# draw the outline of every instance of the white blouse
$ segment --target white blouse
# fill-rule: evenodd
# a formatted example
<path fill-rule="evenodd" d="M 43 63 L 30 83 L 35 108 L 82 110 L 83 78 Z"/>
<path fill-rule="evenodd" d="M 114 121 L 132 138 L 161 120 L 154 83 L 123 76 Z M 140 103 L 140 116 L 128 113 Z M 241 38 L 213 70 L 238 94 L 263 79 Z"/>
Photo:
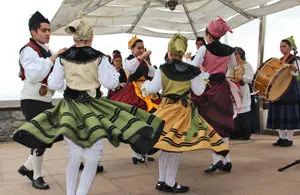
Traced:
<path fill-rule="evenodd" d="M 245 84 L 246 85 L 240 86 L 240 90 L 242 95 L 242 108 L 240 112 L 238 113 L 245 113 L 250 111 L 251 109 L 251 97 L 249 84 L 251 84 L 254 76 L 254 71 L 252 66 L 247 62 L 246 63 L 244 66 L 244 69 L 245 73 L 243 76 L 243 80 Z"/>
<path fill-rule="evenodd" d="M 40 82 L 47 76 L 51 69 L 53 65 L 52 61 L 48 58 L 39 57 L 38 53 L 32 48 L 28 46 L 23 49 L 20 54 L 20 62 L 25 72 L 25 76 L 28 81 L 34 84 Z"/>
<path fill-rule="evenodd" d="M 298 63 L 299 67 L 300 65 L 300 59 L 296 58 L 297 60 L 297 62 L 296 63 L 296 59 L 293 64 L 293 66 L 294 64 L 297 69 L 298 70 L 297 63 L 298 61 Z M 291 69 L 291 74 L 294 76 L 298 76 L 299 75 L 299 71 L 293 71 Z"/>
<path fill-rule="evenodd" d="M 123 62 L 123 66 L 124 70 L 126 70 L 130 75 L 135 73 L 140 64 L 140 62 L 137 57 L 134 58 L 130 60 L 126 59 Z M 148 75 L 150 77 L 154 77 L 155 72 L 156 70 L 153 66 L 149 65 L 146 61 L 144 61 L 148 66 L 149 70 Z"/>
<path fill-rule="evenodd" d="M 104 87 L 109 89 L 113 89 L 117 87 L 119 83 L 119 77 L 120 75 L 115 69 L 109 62 L 108 58 L 105 56 L 103 56 L 101 61 L 98 67 L 98 79 L 100 84 Z M 60 62 L 60 58 L 58 57 L 55 62 L 55 64 L 53 70 L 48 79 L 48 88 L 54 90 L 65 88 L 65 75 L 64 68 Z"/>
<path fill-rule="evenodd" d="M 159 90 L 163 90 L 162 81 L 161 69 L 157 69 L 153 78 L 152 81 L 147 81 L 143 84 L 142 85 L 141 89 L 143 93 L 143 96 L 146 96 L 152 93 L 155 93 L 161 91 Z M 210 75 L 209 74 L 205 72 L 201 72 L 201 74 L 200 74 L 191 80 L 191 88 L 195 95 L 199 96 L 205 91 L 207 82 L 206 84 L 205 78 L 206 79 L 208 79 Z"/>

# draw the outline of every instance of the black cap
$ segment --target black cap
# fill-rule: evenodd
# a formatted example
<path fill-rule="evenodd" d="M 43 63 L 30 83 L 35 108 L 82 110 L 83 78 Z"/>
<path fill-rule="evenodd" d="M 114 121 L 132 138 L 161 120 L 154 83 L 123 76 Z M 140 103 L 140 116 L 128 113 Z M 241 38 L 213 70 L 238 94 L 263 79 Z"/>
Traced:
<path fill-rule="evenodd" d="M 37 25 L 38 26 L 39 26 L 41 22 L 42 23 L 46 23 L 50 24 L 49 20 L 42 15 L 38 10 L 37 12 L 35 12 L 29 20 L 29 30 L 35 29 Z"/>

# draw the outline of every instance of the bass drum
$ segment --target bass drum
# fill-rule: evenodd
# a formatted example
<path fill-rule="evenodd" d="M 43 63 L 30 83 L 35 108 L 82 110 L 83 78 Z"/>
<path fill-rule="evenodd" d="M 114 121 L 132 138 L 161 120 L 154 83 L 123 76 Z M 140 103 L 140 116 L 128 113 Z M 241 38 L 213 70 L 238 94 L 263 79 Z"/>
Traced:
<path fill-rule="evenodd" d="M 259 95 L 270 101 L 275 101 L 277 100 L 286 92 L 290 85 L 293 77 L 290 72 L 290 64 L 282 63 L 279 59 L 275 58 L 270 58 L 270 59 L 263 63 L 263 64 L 258 70 L 254 77 L 253 86 L 254 91 L 258 92 Z"/>

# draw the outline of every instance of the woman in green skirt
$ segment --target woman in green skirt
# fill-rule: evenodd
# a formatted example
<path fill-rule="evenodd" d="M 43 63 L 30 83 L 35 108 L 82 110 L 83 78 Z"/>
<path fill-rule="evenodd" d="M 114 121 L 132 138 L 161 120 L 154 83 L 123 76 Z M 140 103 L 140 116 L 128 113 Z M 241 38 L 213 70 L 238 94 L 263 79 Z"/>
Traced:
<path fill-rule="evenodd" d="M 20 127 L 13 135 L 14 140 L 30 148 L 51 147 L 53 143 L 65 139 L 69 150 L 69 162 L 67 166 L 66 174 L 67 194 L 70 195 L 87 195 L 96 172 L 98 162 L 102 157 L 101 151 L 103 148 L 103 138 L 108 139 L 110 143 L 116 147 L 119 146 L 120 142 L 130 144 L 134 151 L 144 154 L 151 150 L 151 149 L 158 139 L 163 128 L 164 122 L 150 113 L 132 106 L 123 103 L 111 101 L 104 98 L 100 98 L 100 84 L 109 89 L 113 89 L 117 87 L 119 82 L 119 73 L 117 73 L 104 54 L 96 50 L 91 47 L 93 39 L 93 27 L 87 23 L 83 18 L 66 27 L 66 32 L 73 35 L 75 45 L 60 55 L 57 59 L 54 66 L 53 71 L 48 80 L 48 88 L 54 90 L 65 88 L 64 93 L 64 99 L 58 103 L 55 107 L 42 113 Z M 76 190 L 79 167 L 82 159 L 85 159 L 86 163 L 82 173 L 78 189 Z"/>

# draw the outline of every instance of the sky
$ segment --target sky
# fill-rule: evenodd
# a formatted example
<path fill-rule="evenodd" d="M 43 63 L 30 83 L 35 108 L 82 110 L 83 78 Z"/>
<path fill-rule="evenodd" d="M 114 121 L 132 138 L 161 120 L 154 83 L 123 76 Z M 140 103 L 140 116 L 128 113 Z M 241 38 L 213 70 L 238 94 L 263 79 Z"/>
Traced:
<path fill-rule="evenodd" d="M 0 33 L 2 45 L 0 48 L 1 55 L 0 76 L 0 100 L 16 100 L 20 99 L 20 93 L 23 83 L 18 76 L 19 69 L 19 65 L 18 61 L 20 48 L 28 42 L 30 35 L 28 28 L 28 21 L 32 14 L 38 10 L 46 17 L 51 20 L 61 4 L 62 0 L 53 0 L 49 1 L 43 0 L 14 0 L 10 1 L 6 1 L 0 13 L 2 27 Z M 281 40 L 293 35 L 296 41 L 296 44 L 300 45 L 300 35 L 299 31 L 300 15 L 300 5 L 293 8 L 267 16 L 266 28 L 265 51 L 264 60 L 274 57 L 280 58 L 281 54 L 279 50 L 279 45 Z M 233 30 L 233 34 L 228 34 L 228 44 L 232 46 L 238 46 L 243 48 L 246 52 L 247 61 L 256 69 L 257 68 L 258 42 L 258 36 L 259 20 L 254 20 Z M 126 34 L 119 34 L 117 35 L 110 35 L 96 36 L 93 43 L 93 47 L 106 54 L 111 54 L 114 49 L 119 49 L 122 53 L 122 57 L 127 57 L 130 52 L 127 48 L 127 44 L 132 35 Z M 144 42 L 146 48 L 152 50 L 151 60 L 153 64 L 159 65 L 163 63 L 166 50 L 169 39 L 139 36 Z M 73 45 L 72 38 L 67 36 L 51 36 L 49 45 L 52 50 L 57 51 L 61 48 Z M 194 41 L 189 41 L 188 51 L 195 53 L 196 49 Z M 57 93 L 54 97 L 61 97 L 61 94 Z"/>

